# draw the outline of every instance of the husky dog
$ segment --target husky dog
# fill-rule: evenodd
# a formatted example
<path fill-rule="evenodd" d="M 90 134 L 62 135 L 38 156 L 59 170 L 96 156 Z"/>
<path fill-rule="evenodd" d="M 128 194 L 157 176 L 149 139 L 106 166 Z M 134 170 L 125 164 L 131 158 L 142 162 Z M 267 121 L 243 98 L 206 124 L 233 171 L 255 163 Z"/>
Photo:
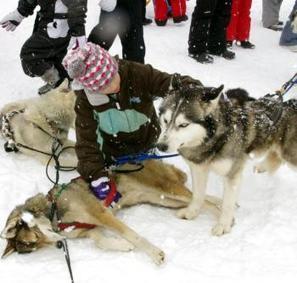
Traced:
<path fill-rule="evenodd" d="M 7 256 L 15 251 L 19 253 L 27 253 L 60 240 L 64 237 L 71 238 L 87 237 L 93 239 L 99 248 L 112 250 L 129 251 L 135 247 L 144 252 L 157 264 L 161 264 L 164 259 L 164 252 L 160 250 L 123 223 L 112 214 L 123 207 L 135 205 L 141 203 L 148 203 L 173 208 L 185 207 L 191 199 L 191 192 L 185 187 L 186 175 L 173 166 L 159 161 L 147 161 L 141 171 L 125 174 L 119 174 L 112 177 L 115 181 L 122 197 L 112 210 L 105 208 L 91 192 L 87 183 L 81 179 L 75 179 L 63 188 L 56 186 L 46 195 L 40 194 L 28 199 L 24 205 L 17 206 L 10 214 L 5 227 L 1 235 L 8 243 L 2 257 Z M 59 230 L 60 224 L 83 223 L 93 227 L 82 226 L 78 229 L 71 229 Z M 56 217 L 50 220 L 52 202 L 54 198 L 57 208 L 56 213 L 59 217 L 60 223 Z M 210 207 L 216 214 L 216 209 L 211 203 L 217 201 L 211 197 L 205 204 L 205 208 Z M 121 237 L 112 237 L 102 233 L 104 228 L 112 231 Z"/>
<path fill-rule="evenodd" d="M 177 90 L 170 93 L 160 106 L 160 121 L 162 130 L 157 146 L 161 151 L 167 152 L 178 151 L 190 167 L 192 182 L 193 197 L 188 207 L 179 210 L 177 214 L 180 218 L 191 219 L 197 217 L 204 201 L 209 172 L 213 171 L 224 177 L 224 189 L 221 212 L 218 223 L 212 228 L 212 234 L 218 236 L 230 232 L 233 221 L 235 207 L 243 169 L 249 156 L 266 155 L 266 159 L 255 167 L 257 172 L 274 172 L 284 161 L 297 167 L 297 132 L 296 128 L 297 114 L 297 100 L 292 100 L 285 102 L 272 96 L 266 96 L 257 100 L 248 96 L 247 92 L 241 89 L 228 90 L 226 94 L 222 94 L 223 86 L 215 88 L 196 86 L 185 90 Z"/>
<path fill-rule="evenodd" d="M 77 164 L 77 159 L 73 147 L 75 143 L 67 138 L 69 129 L 74 125 L 75 114 L 74 110 L 75 98 L 75 94 L 67 88 L 65 82 L 58 88 L 40 97 L 33 98 L 10 103 L 4 106 L 0 111 L 0 134 L 7 140 L 9 145 L 13 144 L 12 150 L 18 151 L 34 157 L 45 163 L 49 160 L 53 146 L 58 149 L 56 151 L 57 154 L 62 150 L 59 160 L 61 165 L 75 167 Z M 66 146 L 69 149 L 63 150 Z M 53 142 L 58 142 L 57 146 Z"/>

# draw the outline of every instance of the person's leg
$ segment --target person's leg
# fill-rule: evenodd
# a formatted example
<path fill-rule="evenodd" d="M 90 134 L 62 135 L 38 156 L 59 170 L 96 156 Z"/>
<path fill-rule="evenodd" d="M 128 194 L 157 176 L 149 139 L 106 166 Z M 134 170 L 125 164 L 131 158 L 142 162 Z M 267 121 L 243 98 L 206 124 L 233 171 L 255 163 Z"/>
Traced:
<path fill-rule="evenodd" d="M 211 23 L 209 33 L 209 40 L 208 49 L 211 54 L 221 56 L 229 60 L 235 58 L 235 53 L 227 50 L 226 43 L 226 30 L 230 20 L 231 12 L 231 8 L 232 0 L 217 0 L 216 3 L 217 3 Z"/>
<path fill-rule="evenodd" d="M 243 48 L 250 49 L 254 49 L 255 45 L 250 42 L 249 39 L 250 29 L 251 23 L 250 12 L 252 1 L 253 0 L 241 0 L 240 2 L 239 9 L 239 13 L 238 26 L 237 30 L 236 39 L 238 42 L 237 44 Z"/>
<path fill-rule="evenodd" d="M 279 22 L 279 16 L 280 8 L 282 1 L 283 0 L 263 0 L 262 3 L 262 19 L 263 27 L 268 28 L 269 28 L 273 26 L 277 26 Z"/>
<path fill-rule="evenodd" d="M 128 23 L 125 23 L 122 25 L 123 29 L 121 30 L 119 35 L 120 37 L 123 49 L 123 59 L 128 60 L 135 61 L 140 63 L 144 63 L 145 51 L 145 47 L 143 31 L 141 5 L 140 1 L 136 1 L 133 5 L 127 5 L 125 8 L 123 5 L 123 17 L 128 17 Z M 124 13 L 124 8 L 126 10 Z"/>
<path fill-rule="evenodd" d="M 297 12 L 297 0 L 296 0 L 293 8 L 289 16 L 289 20 L 287 21 L 281 34 L 280 40 L 279 43 L 282 46 L 287 46 L 292 51 L 297 52 L 297 18 L 296 14 Z"/>
<path fill-rule="evenodd" d="M 100 19 L 99 17 L 99 22 L 92 30 L 88 38 L 88 41 L 93 43 L 99 45 L 105 49 L 108 50 L 110 49 L 116 37 L 119 32 L 119 26 L 120 24 L 118 18 L 120 14 L 120 10 L 117 6 L 113 12 L 108 12 L 101 10 Z"/>
<path fill-rule="evenodd" d="M 186 11 L 186 0 L 171 0 L 172 12 L 173 19 L 174 23 L 180 23 L 180 22 L 188 20 L 188 18 L 185 13 Z"/>
<path fill-rule="evenodd" d="M 20 56 L 22 65 L 24 71 L 28 76 L 35 77 L 41 77 L 47 84 L 39 90 L 39 93 L 42 94 L 59 85 L 67 76 L 67 74 L 63 67 L 61 63 L 67 51 L 67 47 L 69 43 L 69 37 L 56 39 L 50 39 L 47 35 L 35 32 L 24 44 L 21 50 Z"/>
<path fill-rule="evenodd" d="M 155 21 L 158 26 L 162 26 L 166 25 L 167 20 L 167 16 L 168 8 L 167 1 L 165 0 L 155 0 L 154 3 Z"/>
<path fill-rule="evenodd" d="M 250 29 L 251 20 L 250 16 L 250 12 L 252 1 L 253 0 L 241 0 L 239 6 L 239 15 L 237 32 L 236 36 L 236 40 L 241 41 L 245 41 L 249 39 Z"/>
<path fill-rule="evenodd" d="M 236 38 L 237 30 L 237 29 L 239 25 L 239 3 L 246 0 L 234 0 L 232 1 L 231 16 L 230 21 L 226 31 L 226 38 L 227 42 L 232 42 L 238 38 Z"/>
<path fill-rule="evenodd" d="M 196 5 L 193 12 L 189 34 L 188 45 L 188 50 L 189 56 L 195 58 L 202 54 L 206 54 L 209 37 L 209 29 L 211 21 L 215 6 L 216 0 L 207 0 L 209 1 L 201 0 L 196 0 Z M 213 59 L 210 59 L 209 62 L 204 63 L 211 63 Z"/>
<path fill-rule="evenodd" d="M 142 21 L 143 25 L 147 25 L 152 23 L 152 20 L 148 18 L 146 18 L 146 0 L 139 0 L 142 1 L 142 14 L 143 16 Z"/>

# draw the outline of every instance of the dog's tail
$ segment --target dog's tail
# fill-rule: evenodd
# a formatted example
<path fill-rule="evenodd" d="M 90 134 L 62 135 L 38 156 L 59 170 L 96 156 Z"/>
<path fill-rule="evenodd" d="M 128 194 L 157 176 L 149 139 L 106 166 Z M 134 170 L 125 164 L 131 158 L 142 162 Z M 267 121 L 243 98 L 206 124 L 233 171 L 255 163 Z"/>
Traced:
<path fill-rule="evenodd" d="M 242 106 L 247 102 L 250 101 L 255 101 L 255 98 L 249 96 L 248 92 L 246 90 L 239 88 L 235 88 L 237 89 L 230 89 L 226 91 L 226 94 L 229 99 L 233 102 L 238 104 Z"/>

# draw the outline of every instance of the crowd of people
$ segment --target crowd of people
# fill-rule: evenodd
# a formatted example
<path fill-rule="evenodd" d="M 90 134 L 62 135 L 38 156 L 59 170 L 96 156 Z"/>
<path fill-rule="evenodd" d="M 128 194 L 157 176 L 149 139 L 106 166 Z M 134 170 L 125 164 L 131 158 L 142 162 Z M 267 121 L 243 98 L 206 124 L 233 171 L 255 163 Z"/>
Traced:
<path fill-rule="evenodd" d="M 39 89 L 39 94 L 43 94 L 60 85 L 66 78 L 71 80 L 77 95 L 76 110 L 77 117 L 76 124 L 78 171 L 86 180 L 90 181 L 94 190 L 103 194 L 109 192 L 109 180 L 105 165 L 111 163 L 114 158 L 121 155 L 132 154 L 150 150 L 159 134 L 159 129 L 152 99 L 165 95 L 169 88 L 174 86 L 175 76 L 155 69 L 149 65 L 145 65 L 145 47 L 143 25 L 152 24 L 152 20 L 146 17 L 146 0 L 99 0 L 101 11 L 98 23 L 87 38 L 85 28 L 87 9 L 87 0 L 19 0 L 17 9 L 8 14 L 0 22 L 1 26 L 8 31 L 14 31 L 23 19 L 33 14 L 36 7 L 41 7 L 36 17 L 32 35 L 24 44 L 20 53 L 23 70 L 29 76 L 42 78 L 46 84 Z M 251 22 L 250 13 L 252 0 L 197 0 L 191 19 L 188 41 L 188 55 L 199 63 L 212 63 L 215 56 L 220 56 L 228 60 L 233 60 L 236 54 L 229 49 L 235 44 L 246 49 L 252 49 L 256 46 L 249 41 Z M 186 9 L 186 0 L 153 0 L 156 26 L 165 26 L 170 17 L 175 25 L 188 20 Z M 279 19 L 279 12 L 282 0 L 263 0 L 263 27 L 276 31 L 283 30 L 283 24 Z M 281 36 L 280 44 L 291 47 L 297 44 L 297 22 L 296 17 L 297 5 L 296 3 Z M 108 52 L 117 35 L 121 39 L 123 60 L 112 57 Z M 200 82 L 189 77 L 179 76 L 183 84 L 200 84 Z M 107 128 L 105 122 L 112 127 Z"/>

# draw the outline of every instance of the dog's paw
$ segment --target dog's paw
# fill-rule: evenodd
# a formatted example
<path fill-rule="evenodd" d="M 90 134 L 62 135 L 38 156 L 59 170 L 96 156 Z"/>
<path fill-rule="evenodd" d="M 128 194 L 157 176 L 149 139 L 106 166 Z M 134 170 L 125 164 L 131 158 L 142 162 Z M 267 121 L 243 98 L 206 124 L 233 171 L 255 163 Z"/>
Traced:
<path fill-rule="evenodd" d="M 178 210 L 176 214 L 177 216 L 178 217 L 182 219 L 186 219 L 191 220 L 197 217 L 199 213 L 199 209 L 198 208 L 194 208 L 189 207 L 185 208 Z"/>
<path fill-rule="evenodd" d="M 253 172 L 256 173 L 265 173 L 267 170 L 263 164 L 259 163 L 260 164 L 256 164 L 253 168 Z"/>
<path fill-rule="evenodd" d="M 164 262 L 165 258 L 165 253 L 161 250 L 157 248 L 155 249 L 151 252 L 151 257 L 154 262 L 156 265 L 160 265 Z"/>
<path fill-rule="evenodd" d="M 212 235 L 217 236 L 222 236 L 222 235 L 230 232 L 231 230 L 232 225 L 222 224 L 223 223 L 218 223 L 212 228 L 211 233 L 212 231 Z"/>

